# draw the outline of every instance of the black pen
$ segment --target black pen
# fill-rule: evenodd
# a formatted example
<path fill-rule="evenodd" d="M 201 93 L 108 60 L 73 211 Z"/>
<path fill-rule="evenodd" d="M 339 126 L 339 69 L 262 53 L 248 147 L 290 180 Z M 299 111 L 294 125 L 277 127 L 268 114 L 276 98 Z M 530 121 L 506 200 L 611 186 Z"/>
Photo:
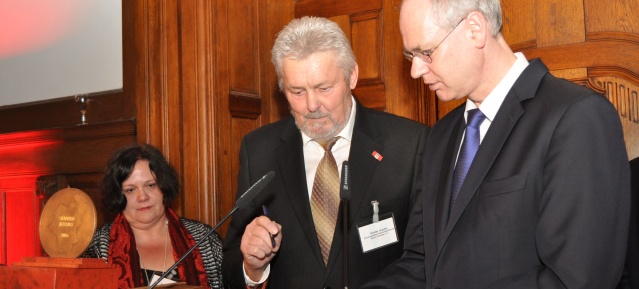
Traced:
<path fill-rule="evenodd" d="M 276 244 L 274 236 L 269 232 L 269 234 L 271 241 L 273 249 L 275 246 L 276 248 Z M 262 205 L 263 212 L 264 216 L 269 217 L 269 214 L 266 205 Z"/>

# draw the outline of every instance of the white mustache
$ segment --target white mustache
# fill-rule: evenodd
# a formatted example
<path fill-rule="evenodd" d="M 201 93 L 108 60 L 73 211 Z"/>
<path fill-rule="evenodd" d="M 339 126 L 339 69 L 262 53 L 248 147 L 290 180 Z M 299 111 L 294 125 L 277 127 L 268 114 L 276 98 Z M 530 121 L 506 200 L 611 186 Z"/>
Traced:
<path fill-rule="evenodd" d="M 305 115 L 304 116 L 305 119 L 317 119 L 330 116 L 330 113 L 325 113 L 317 111 L 318 112 L 312 112 Z"/>

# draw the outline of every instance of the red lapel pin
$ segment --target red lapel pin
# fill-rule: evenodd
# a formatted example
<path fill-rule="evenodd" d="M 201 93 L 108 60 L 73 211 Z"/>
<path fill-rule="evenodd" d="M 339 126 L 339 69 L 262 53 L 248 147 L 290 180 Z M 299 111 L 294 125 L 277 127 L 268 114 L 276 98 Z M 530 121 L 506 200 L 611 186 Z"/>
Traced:
<path fill-rule="evenodd" d="M 377 152 L 375 151 L 373 151 L 372 155 L 376 160 L 381 161 L 383 158 L 383 156 Z"/>

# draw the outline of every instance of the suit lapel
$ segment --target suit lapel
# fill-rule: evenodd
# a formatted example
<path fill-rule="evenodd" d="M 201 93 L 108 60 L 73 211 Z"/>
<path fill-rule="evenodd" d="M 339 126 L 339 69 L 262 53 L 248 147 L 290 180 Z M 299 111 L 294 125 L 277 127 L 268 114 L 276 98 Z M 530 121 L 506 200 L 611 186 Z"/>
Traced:
<path fill-rule="evenodd" d="M 445 232 L 444 237 L 447 238 L 466 207 L 477 191 L 498 155 L 516 123 L 519 118 L 523 113 L 523 110 L 519 103 L 518 99 L 511 90 L 501 106 L 500 111 L 495 118 L 481 144 L 473 161 L 459 193 L 455 206 L 451 208 L 449 221 Z M 501 117 L 502 112 L 507 113 Z"/>
<path fill-rule="evenodd" d="M 317 238 L 312 217 L 306 180 L 303 151 L 303 142 L 298 128 L 297 128 L 292 121 L 290 127 L 283 132 L 281 137 L 282 143 L 277 149 L 277 157 L 280 169 L 286 188 L 286 192 L 290 201 L 291 209 L 294 213 L 312 250 L 316 261 L 324 268 L 323 259 Z"/>
<path fill-rule="evenodd" d="M 444 243 L 444 239 L 443 239 L 446 227 L 449 221 L 450 213 L 450 204 L 452 185 L 452 179 L 457 155 L 465 127 L 463 116 L 463 104 L 462 106 L 462 117 L 458 118 L 451 132 L 447 146 L 446 146 L 443 161 L 441 168 L 442 175 L 439 179 L 438 192 L 443 192 L 437 197 L 435 220 L 436 243 L 438 251 L 440 250 Z"/>
<path fill-rule="evenodd" d="M 365 108 L 358 104 L 357 116 L 355 124 L 349 156 L 349 162 L 351 167 L 352 189 L 352 194 L 350 202 L 349 219 L 350 224 L 354 223 L 359 209 L 366 197 L 369 191 L 368 187 L 371 183 L 371 179 L 380 161 L 373 157 L 373 152 L 377 152 L 384 155 L 383 147 L 378 140 L 380 133 L 376 125 L 369 119 L 369 115 Z"/>
<path fill-rule="evenodd" d="M 522 106 L 522 101 L 533 98 L 541 80 L 548 71 L 546 67 L 539 60 L 531 61 L 528 67 L 524 70 L 506 96 L 497 113 L 479 148 L 459 193 L 455 206 L 451 208 L 449 220 L 442 238 L 442 244 L 439 248 L 440 251 L 462 214 L 473 197 L 494 163 L 520 117 L 525 113 L 524 108 Z"/>

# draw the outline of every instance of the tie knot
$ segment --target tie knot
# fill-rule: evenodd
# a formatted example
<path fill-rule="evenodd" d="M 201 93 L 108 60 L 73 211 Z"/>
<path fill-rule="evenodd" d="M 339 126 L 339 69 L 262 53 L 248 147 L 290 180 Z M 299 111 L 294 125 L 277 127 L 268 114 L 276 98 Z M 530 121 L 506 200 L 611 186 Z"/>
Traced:
<path fill-rule="evenodd" d="M 323 141 L 317 141 L 316 139 L 316 142 L 322 146 L 325 150 L 326 151 L 331 151 L 332 149 L 332 148 L 339 138 L 340 137 L 336 137 Z"/>
<path fill-rule="evenodd" d="M 479 127 L 485 118 L 486 118 L 484 114 L 478 109 L 472 109 L 467 111 L 467 126 L 473 127 L 475 128 Z"/>

